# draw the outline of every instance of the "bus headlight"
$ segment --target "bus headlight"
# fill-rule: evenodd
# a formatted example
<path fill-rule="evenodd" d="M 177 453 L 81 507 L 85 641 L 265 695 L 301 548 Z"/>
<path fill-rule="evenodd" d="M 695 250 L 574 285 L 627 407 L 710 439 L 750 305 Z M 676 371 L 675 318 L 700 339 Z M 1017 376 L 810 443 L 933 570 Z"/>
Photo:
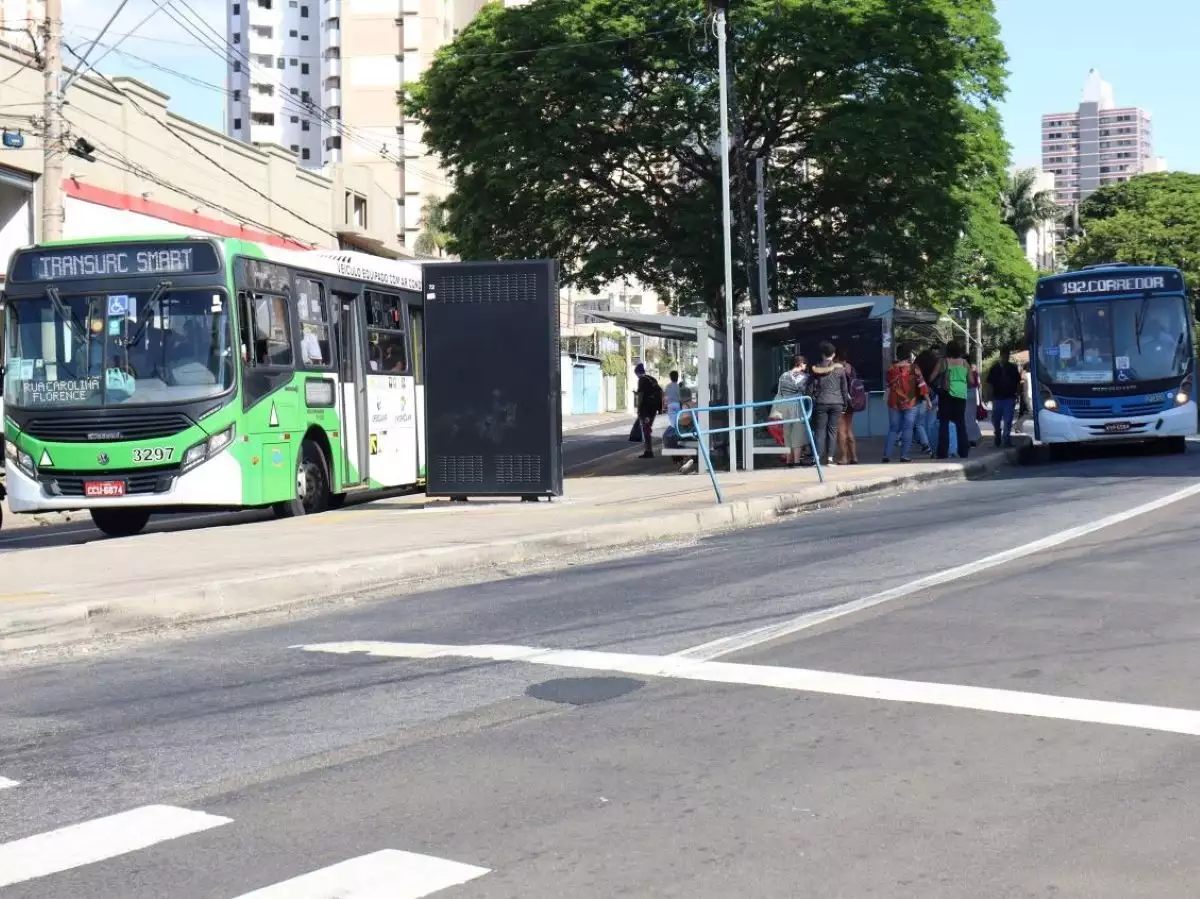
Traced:
<path fill-rule="evenodd" d="M 231 424 L 228 428 L 189 448 L 185 453 L 181 467 L 181 472 L 186 472 L 219 453 L 232 443 L 235 432 L 235 426 Z"/>
<path fill-rule="evenodd" d="M 29 453 L 19 449 L 12 441 L 5 440 L 5 455 L 17 468 L 31 478 L 36 478 L 36 472 L 33 460 Z"/>
<path fill-rule="evenodd" d="M 1057 411 L 1059 404 L 1053 397 L 1048 397 L 1043 402 L 1044 409 L 1048 411 Z"/>
<path fill-rule="evenodd" d="M 1176 404 L 1181 405 L 1185 405 L 1189 401 L 1189 397 L 1187 393 L 1181 391 L 1175 395 L 1175 400 Z"/>

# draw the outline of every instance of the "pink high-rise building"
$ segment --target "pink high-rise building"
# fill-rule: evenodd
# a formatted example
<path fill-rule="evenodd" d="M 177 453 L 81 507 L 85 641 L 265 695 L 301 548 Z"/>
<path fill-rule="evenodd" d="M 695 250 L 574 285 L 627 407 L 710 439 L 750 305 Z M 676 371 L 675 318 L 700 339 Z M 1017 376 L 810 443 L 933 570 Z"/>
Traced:
<path fill-rule="evenodd" d="M 1055 175 L 1055 199 L 1061 204 L 1069 207 L 1081 202 L 1102 186 L 1127 180 L 1134 175 L 1166 169 L 1163 161 L 1154 157 L 1150 114 L 1139 107 L 1116 107 L 1111 86 L 1093 68 L 1085 84 L 1082 101 L 1076 111 L 1042 115 L 1042 169 Z"/>

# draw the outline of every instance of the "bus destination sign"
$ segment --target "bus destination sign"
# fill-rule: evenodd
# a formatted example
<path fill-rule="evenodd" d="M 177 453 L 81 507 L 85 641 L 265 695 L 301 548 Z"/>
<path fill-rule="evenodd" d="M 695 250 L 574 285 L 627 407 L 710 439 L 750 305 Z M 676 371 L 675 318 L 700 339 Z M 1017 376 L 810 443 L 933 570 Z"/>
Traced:
<path fill-rule="evenodd" d="M 1152 271 L 1137 273 L 1122 273 L 1118 275 L 1084 275 L 1047 279 L 1039 283 L 1037 293 L 1040 298 L 1071 298 L 1115 294 L 1154 292 L 1177 292 L 1183 290 L 1182 276 L 1176 271 Z"/>
<path fill-rule="evenodd" d="M 178 242 L 169 244 L 117 244 L 102 246 L 27 251 L 16 254 L 10 280 L 17 282 L 52 282 L 76 280 L 168 275 L 182 275 L 218 272 L 220 267 L 216 251 L 209 243 Z"/>

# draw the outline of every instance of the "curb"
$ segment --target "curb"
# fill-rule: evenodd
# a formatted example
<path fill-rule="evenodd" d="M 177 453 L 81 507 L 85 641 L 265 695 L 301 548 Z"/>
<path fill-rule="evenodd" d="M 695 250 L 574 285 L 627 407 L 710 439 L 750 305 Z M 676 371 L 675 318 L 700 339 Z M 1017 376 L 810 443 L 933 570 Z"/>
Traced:
<path fill-rule="evenodd" d="M 498 567 L 535 561 L 568 562 L 583 552 L 612 551 L 672 534 L 680 538 L 708 536 L 761 525 L 831 500 L 877 493 L 903 485 L 961 481 L 992 473 L 1018 459 L 1012 450 L 947 470 L 886 475 L 856 484 L 817 484 L 793 493 L 754 497 L 720 505 L 551 534 L 487 543 L 378 555 L 172 589 L 151 590 L 137 596 L 101 598 L 42 609 L 0 611 L 0 654 L 61 646 L 83 640 L 129 634 L 154 627 L 210 622 L 258 613 L 277 612 L 308 603 L 391 588 L 400 593 L 429 589 L 429 581 L 446 575 L 483 574 Z"/>

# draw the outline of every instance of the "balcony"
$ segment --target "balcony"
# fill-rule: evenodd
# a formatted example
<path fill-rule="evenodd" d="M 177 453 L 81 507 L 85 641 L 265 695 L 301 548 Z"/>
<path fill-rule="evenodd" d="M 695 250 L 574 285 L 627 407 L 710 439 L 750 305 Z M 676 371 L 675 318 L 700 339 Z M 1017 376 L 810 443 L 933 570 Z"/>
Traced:
<path fill-rule="evenodd" d="M 325 46 L 336 47 L 341 47 L 341 32 L 340 27 L 325 28 L 322 40 Z"/>
<path fill-rule="evenodd" d="M 327 58 L 322 60 L 322 66 L 326 77 L 340 77 L 342 70 L 340 56 L 333 58 Z"/>
<path fill-rule="evenodd" d="M 335 108 L 341 106 L 341 88 L 329 88 L 324 91 L 324 104 L 326 108 Z"/>

